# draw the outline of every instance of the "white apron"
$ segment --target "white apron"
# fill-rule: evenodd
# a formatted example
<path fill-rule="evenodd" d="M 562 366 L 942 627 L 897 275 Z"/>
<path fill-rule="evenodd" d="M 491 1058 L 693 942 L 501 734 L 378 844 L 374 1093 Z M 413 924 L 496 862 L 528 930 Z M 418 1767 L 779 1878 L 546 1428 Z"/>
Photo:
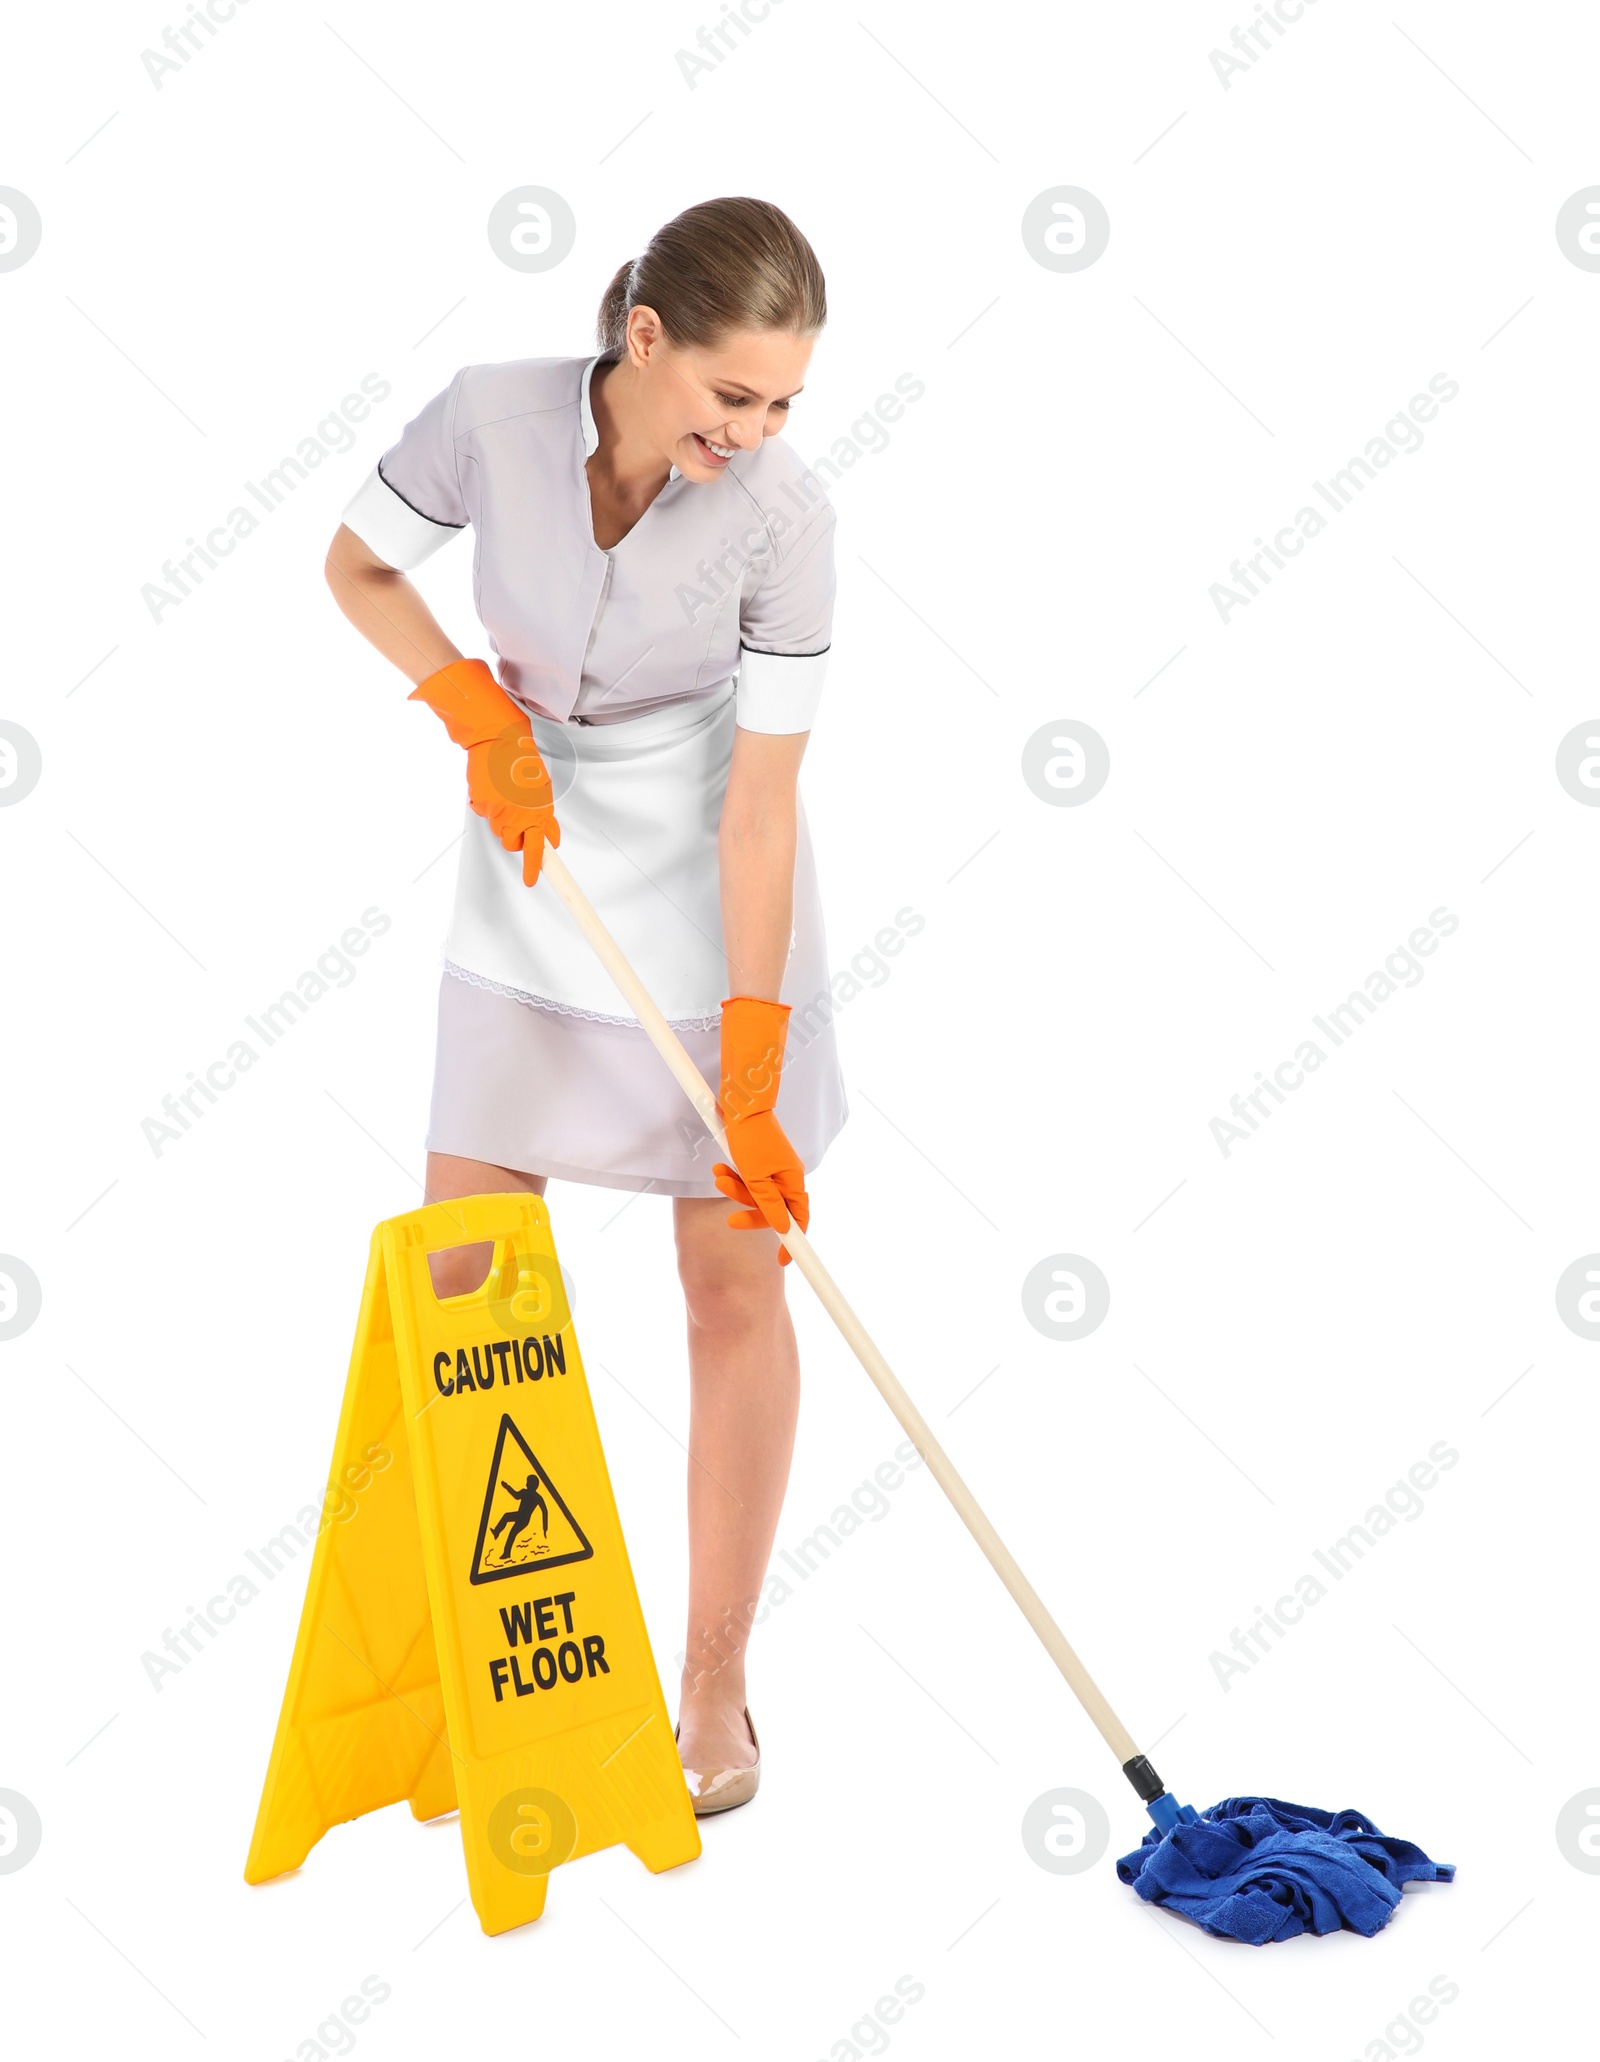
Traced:
<path fill-rule="evenodd" d="M 547 884 L 523 885 L 521 853 L 504 851 L 483 819 L 469 811 L 444 959 L 429 1149 L 559 1178 L 682 1196 L 714 1196 L 713 1150 L 699 1118 L 560 900 Z M 601 727 L 530 720 L 552 778 L 565 862 L 717 1093 L 720 1004 L 728 989 L 722 940 L 717 832 L 735 729 L 731 691 Z M 832 1026 L 832 995 L 812 848 L 802 808 L 799 814 L 791 946 L 779 996 L 792 1011 L 777 1114 L 807 1167 L 814 1167 L 848 1115 Z"/>
<path fill-rule="evenodd" d="M 550 771 L 561 838 L 559 854 L 674 1028 L 712 1028 L 728 989 L 721 916 L 718 828 L 736 728 L 732 687 L 717 694 L 604 725 L 560 724 L 532 715 L 531 732 Z M 459 865 L 455 905 L 444 947 L 445 965 L 509 996 L 592 1021 L 635 1024 L 636 1018 L 560 899 L 544 884 L 524 885 L 521 853 L 505 851 L 484 818 L 469 810 Z M 828 977 L 814 865 L 802 810 L 794 887 L 794 930 L 781 999 L 799 1005 L 827 993 Z"/>

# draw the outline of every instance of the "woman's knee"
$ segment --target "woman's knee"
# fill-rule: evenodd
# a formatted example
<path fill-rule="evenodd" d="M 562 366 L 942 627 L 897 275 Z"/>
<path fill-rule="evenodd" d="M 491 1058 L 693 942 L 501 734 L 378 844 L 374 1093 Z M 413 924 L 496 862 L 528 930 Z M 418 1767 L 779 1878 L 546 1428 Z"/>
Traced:
<path fill-rule="evenodd" d="M 432 1152 L 428 1153 L 424 1198 L 427 1203 L 446 1202 L 480 1194 L 525 1191 L 543 1196 L 547 1186 L 547 1177 L 456 1156 Z M 436 1297 L 449 1298 L 474 1292 L 485 1283 L 493 1257 L 493 1242 L 474 1242 L 433 1250 L 428 1256 L 431 1279 Z"/>
<path fill-rule="evenodd" d="M 774 1239 L 756 1231 L 733 1232 L 720 1225 L 715 1233 L 700 1225 L 687 1237 L 681 1227 L 677 1243 L 678 1269 L 691 1323 L 702 1330 L 732 1333 L 768 1325 L 784 1302 L 784 1287 Z"/>

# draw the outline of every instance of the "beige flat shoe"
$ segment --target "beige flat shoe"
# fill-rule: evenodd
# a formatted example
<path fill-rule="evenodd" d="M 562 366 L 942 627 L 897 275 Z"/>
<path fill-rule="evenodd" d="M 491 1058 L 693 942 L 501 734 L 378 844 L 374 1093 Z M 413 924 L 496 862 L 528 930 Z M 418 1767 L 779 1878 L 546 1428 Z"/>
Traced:
<path fill-rule="evenodd" d="M 705 1816 L 732 1809 L 749 1802 L 758 1791 L 760 1772 L 760 1750 L 758 1737 L 747 1708 L 743 1715 L 756 1751 L 756 1761 L 748 1767 L 697 1769 L 685 1768 L 684 1773 L 695 1816 Z M 675 1727 L 675 1740 L 679 1729 Z"/>

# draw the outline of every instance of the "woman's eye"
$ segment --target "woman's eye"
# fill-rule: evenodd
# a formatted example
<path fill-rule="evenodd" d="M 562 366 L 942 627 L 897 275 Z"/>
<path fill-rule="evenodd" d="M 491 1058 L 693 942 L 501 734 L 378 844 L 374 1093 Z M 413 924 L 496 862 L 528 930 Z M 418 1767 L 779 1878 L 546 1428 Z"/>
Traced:
<path fill-rule="evenodd" d="M 719 394 L 715 397 L 722 404 L 731 408 L 737 408 L 747 405 L 747 397 L 738 397 Z"/>

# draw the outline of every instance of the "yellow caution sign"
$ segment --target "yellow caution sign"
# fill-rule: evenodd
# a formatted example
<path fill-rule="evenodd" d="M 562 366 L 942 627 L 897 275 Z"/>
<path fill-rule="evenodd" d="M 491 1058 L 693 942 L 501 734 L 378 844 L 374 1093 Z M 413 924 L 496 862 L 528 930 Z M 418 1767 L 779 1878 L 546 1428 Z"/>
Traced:
<path fill-rule="evenodd" d="M 376 1226 L 331 1469 L 344 1517 L 320 1535 L 245 1874 L 255 1884 L 297 1867 L 329 1827 L 405 1799 L 419 1821 L 459 1808 L 469 1887 L 483 1930 L 494 1935 L 540 1916 L 549 1871 L 561 1862 L 620 1842 L 656 1872 L 697 1857 L 701 1845 L 641 1613 L 543 1201 L 521 1193 L 434 1204 Z M 491 1272 L 478 1291 L 441 1301 L 433 1293 L 427 1253 L 477 1241 L 493 1242 Z"/>

